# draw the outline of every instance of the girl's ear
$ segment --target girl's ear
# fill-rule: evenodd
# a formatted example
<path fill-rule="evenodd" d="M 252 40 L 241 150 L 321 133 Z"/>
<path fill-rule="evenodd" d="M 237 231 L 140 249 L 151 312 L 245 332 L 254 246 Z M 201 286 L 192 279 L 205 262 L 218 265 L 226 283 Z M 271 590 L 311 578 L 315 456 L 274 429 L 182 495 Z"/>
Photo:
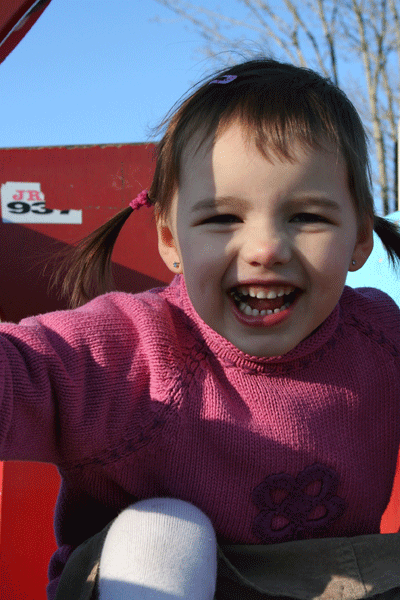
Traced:
<path fill-rule="evenodd" d="M 159 254 L 170 271 L 175 274 L 182 273 L 182 263 L 177 246 L 175 242 L 174 236 L 168 223 L 161 221 L 161 219 L 156 219 L 156 223 L 158 239 L 158 246 Z M 174 263 L 178 263 L 178 267 L 174 267 Z"/>
<path fill-rule="evenodd" d="M 364 265 L 371 253 L 374 245 L 373 232 L 373 219 L 369 218 L 364 225 L 360 228 L 351 263 L 349 267 L 349 271 L 357 271 Z"/>

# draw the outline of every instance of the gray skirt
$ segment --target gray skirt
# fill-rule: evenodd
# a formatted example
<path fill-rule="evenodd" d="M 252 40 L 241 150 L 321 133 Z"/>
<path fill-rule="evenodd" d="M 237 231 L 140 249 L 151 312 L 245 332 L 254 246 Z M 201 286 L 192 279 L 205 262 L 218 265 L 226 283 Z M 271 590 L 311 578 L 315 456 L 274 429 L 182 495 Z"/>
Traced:
<path fill-rule="evenodd" d="M 331 538 L 295 541 L 270 545 L 223 545 L 218 547 L 218 573 L 215 600 L 284 600 L 288 599 L 311 600 L 357 600 L 365 598 L 373 598 L 377 600 L 400 600 L 400 533 L 394 534 L 377 534 L 347 538 Z M 64 569 L 57 590 L 55 600 L 98 600 L 97 585 L 100 557 L 105 539 L 112 522 L 106 528 L 79 546 L 70 557 Z"/>

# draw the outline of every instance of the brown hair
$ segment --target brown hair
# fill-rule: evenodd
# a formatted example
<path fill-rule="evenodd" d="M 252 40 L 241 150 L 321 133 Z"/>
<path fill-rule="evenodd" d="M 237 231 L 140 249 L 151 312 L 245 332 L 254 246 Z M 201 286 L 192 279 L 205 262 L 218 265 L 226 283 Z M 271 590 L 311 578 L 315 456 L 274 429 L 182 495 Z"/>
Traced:
<path fill-rule="evenodd" d="M 170 112 L 159 126 L 159 131 L 166 130 L 158 145 L 155 173 L 148 195 L 154 205 L 156 218 L 165 220 L 168 216 L 173 196 L 179 185 L 181 159 L 184 151 L 195 134 L 201 134 L 199 146 L 207 140 L 215 140 L 234 121 L 239 120 L 254 139 L 259 150 L 268 159 L 268 151 L 293 161 L 292 151 L 295 140 L 308 148 L 323 148 L 325 143 L 336 148 L 336 152 L 344 158 L 347 170 L 348 184 L 355 206 L 361 229 L 371 218 L 393 264 L 400 255 L 400 234 L 395 224 L 375 215 L 374 211 L 366 133 L 356 109 L 344 93 L 329 80 L 311 70 L 261 57 L 223 70 L 200 82 L 193 93 Z M 78 306 L 98 294 L 109 290 L 112 283 L 110 271 L 112 249 L 119 232 L 132 211 L 129 206 L 77 245 L 72 252 L 72 267 L 66 277 L 63 286 L 64 293 L 72 287 L 71 306 Z M 224 80 L 229 74 L 237 77 L 228 83 L 213 83 L 214 79 Z"/>

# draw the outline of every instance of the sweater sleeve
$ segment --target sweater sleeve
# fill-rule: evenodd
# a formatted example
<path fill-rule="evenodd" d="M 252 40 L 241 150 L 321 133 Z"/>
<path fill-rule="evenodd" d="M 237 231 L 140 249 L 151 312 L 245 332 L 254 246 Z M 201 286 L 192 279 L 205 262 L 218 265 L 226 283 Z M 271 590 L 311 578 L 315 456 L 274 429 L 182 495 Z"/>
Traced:
<path fill-rule="evenodd" d="M 111 421 L 117 431 L 119 420 L 123 421 L 122 413 L 133 393 L 135 380 L 133 373 L 140 364 L 139 388 L 146 385 L 146 361 L 140 350 L 137 329 L 127 307 L 112 301 L 112 294 L 99 298 L 75 311 L 62 311 L 25 319 L 19 324 L 0 324 L 0 460 L 29 460 L 65 464 L 70 464 L 82 460 L 82 455 L 93 456 L 99 448 L 111 442 L 107 428 Z"/>

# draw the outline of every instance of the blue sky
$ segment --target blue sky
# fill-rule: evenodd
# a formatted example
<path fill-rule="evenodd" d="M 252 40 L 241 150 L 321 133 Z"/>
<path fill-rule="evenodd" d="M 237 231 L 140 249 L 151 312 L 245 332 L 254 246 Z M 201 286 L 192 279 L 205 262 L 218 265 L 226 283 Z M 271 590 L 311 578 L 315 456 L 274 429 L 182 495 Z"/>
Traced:
<path fill-rule="evenodd" d="M 149 127 L 154 127 L 178 99 L 197 81 L 214 70 L 215 64 L 201 53 L 204 41 L 191 25 L 154 0 L 52 0 L 40 18 L 16 48 L 0 66 L 0 147 L 138 142 L 149 141 Z M 249 10 L 238 0 L 224 0 L 221 11 L 240 19 L 249 20 Z M 247 47 L 256 51 L 263 50 L 252 41 L 259 36 L 255 31 L 233 29 L 231 35 L 241 34 Z M 357 66 L 352 62 L 345 64 L 341 62 L 341 75 L 343 79 L 357 76 Z M 216 0 L 195 0 L 198 5 L 218 11 Z M 157 16 L 162 22 L 154 22 Z"/>
<path fill-rule="evenodd" d="M 175 102 L 194 83 L 213 67 L 198 51 L 203 42 L 199 34 L 192 31 L 169 11 L 153 0 L 53 0 L 41 17 L 16 48 L 0 66 L 0 147 L 141 142 L 149 140 L 149 127 L 154 127 Z M 151 21 L 157 16 L 169 22 L 161 24 Z"/>

